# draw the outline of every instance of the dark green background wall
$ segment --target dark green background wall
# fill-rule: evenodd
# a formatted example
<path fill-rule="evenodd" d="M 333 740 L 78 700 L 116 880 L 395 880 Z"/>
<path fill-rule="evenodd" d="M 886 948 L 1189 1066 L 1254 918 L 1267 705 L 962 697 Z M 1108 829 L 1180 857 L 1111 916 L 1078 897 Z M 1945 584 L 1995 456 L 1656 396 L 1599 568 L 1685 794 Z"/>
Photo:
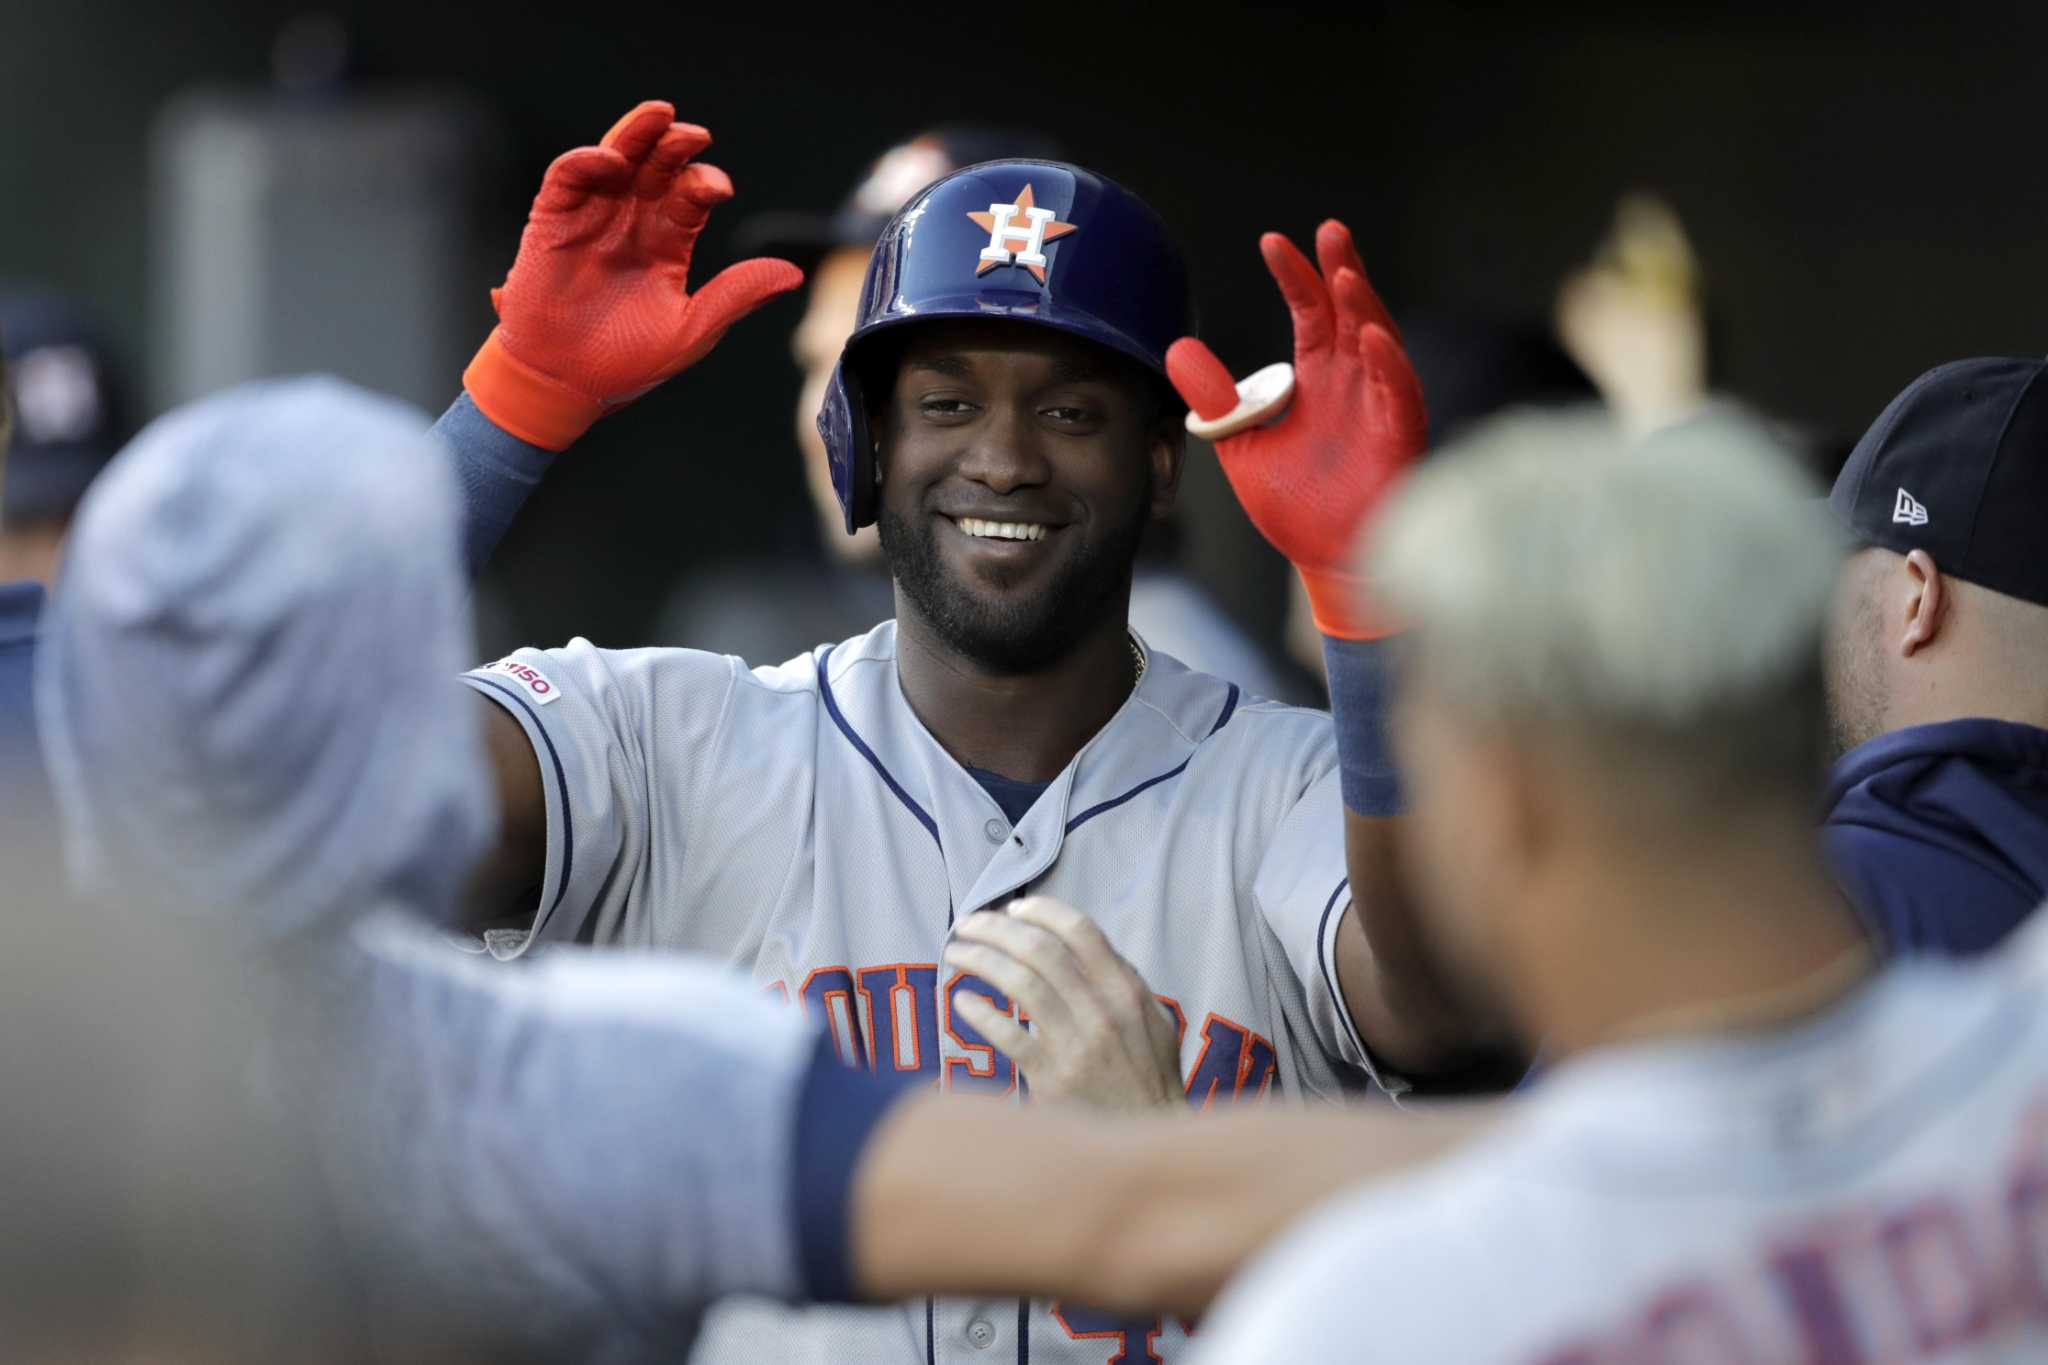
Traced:
<path fill-rule="evenodd" d="M 509 262 L 532 185 L 554 152 L 592 138 L 633 100 L 660 94 L 718 135 L 716 155 L 751 207 L 817 207 L 838 198 L 883 144 L 924 124 L 958 119 L 1042 124 L 1076 156 L 1140 188 L 1182 231 L 1194 261 L 1206 332 L 1242 368 L 1282 354 L 1286 324 L 1255 255 L 1256 233 L 1271 226 L 1305 236 L 1326 213 L 1350 220 L 1390 304 L 1543 314 L 1560 272 L 1587 252 L 1622 188 L 1660 188 L 1684 214 L 1708 269 L 1720 382 L 1774 413 L 1848 437 L 1920 368 L 1963 353 L 2048 351 L 2042 312 L 2048 173 L 2039 145 L 2043 7 L 1817 14 L 1780 9 L 1262 6 L 1224 22 L 1196 7 L 965 2 L 941 7 L 556 5 L 537 17 L 510 6 L 366 1 L 327 7 L 348 22 L 366 82 L 453 85 L 477 95 L 501 121 L 503 185 L 478 222 L 480 265 Z M 84 295 L 110 314 L 130 365 L 147 366 L 146 130 L 165 97 L 192 83 L 263 81 L 276 28 L 300 8 L 227 0 L 140 4 L 0 2 L 0 276 L 39 279 Z M 707 366 L 606 427 L 538 498 L 491 575 L 526 635 L 635 641 L 668 583 L 701 559 L 745 554 L 792 525 L 800 489 L 786 434 L 796 381 L 782 350 L 794 304 L 734 334 Z M 1219 478 L 1200 469 L 1190 491 L 1206 576 L 1239 610 L 1256 611 L 1276 594 L 1280 572 L 1233 516 Z M 699 259 L 725 259 L 717 224 Z"/>

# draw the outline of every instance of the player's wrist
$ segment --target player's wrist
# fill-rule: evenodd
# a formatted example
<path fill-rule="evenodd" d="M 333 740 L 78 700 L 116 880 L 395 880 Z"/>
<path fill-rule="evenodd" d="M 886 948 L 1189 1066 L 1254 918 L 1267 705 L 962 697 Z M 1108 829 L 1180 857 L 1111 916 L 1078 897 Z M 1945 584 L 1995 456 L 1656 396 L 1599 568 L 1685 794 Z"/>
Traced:
<path fill-rule="evenodd" d="M 1340 640 L 1376 640 L 1398 633 L 1399 624 L 1375 607 L 1364 579 L 1349 570 L 1331 567 L 1310 567 L 1297 564 L 1295 568 L 1304 586 L 1316 627 L 1324 636 Z"/>
<path fill-rule="evenodd" d="M 463 373 L 464 386 L 479 409 L 497 426 L 526 443 L 557 453 L 569 447 L 607 411 L 601 402 L 543 373 L 514 356 L 505 344 L 502 327 L 494 329 Z"/>
<path fill-rule="evenodd" d="M 1388 724 L 1393 678 L 1388 641 L 1324 637 L 1323 654 L 1345 808 L 1365 817 L 1383 817 L 1399 813 L 1403 804 Z"/>

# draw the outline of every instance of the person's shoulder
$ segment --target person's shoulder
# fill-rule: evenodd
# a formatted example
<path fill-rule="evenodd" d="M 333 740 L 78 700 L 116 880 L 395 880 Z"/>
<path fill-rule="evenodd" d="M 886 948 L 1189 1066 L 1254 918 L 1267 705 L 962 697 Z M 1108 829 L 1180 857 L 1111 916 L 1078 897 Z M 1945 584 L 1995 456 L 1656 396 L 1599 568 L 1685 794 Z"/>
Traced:
<path fill-rule="evenodd" d="M 782 666 L 783 671 L 793 674 L 807 671 L 814 681 L 814 686 L 824 695 L 835 695 L 841 691 L 881 685 L 895 686 L 896 622 L 891 618 L 864 632 L 830 645 L 821 646 Z"/>
<path fill-rule="evenodd" d="M 1371 1330 L 1375 1347 L 1392 1359 L 1424 1359 L 1453 1332 L 1445 1315 L 1486 1285 L 1483 1261 L 1506 1249 L 1495 1236 L 1476 1236 L 1477 1229 L 1502 1230 L 1496 1201 L 1504 1185 L 1495 1163 L 1464 1152 L 1415 1172 L 1362 1185 L 1321 1205 L 1270 1245 L 1226 1291 L 1204 1336 L 1217 1361 L 1281 1354 L 1307 1359 L 1344 1359 L 1360 1350 L 1360 1332 Z M 1360 1308 L 1361 1288 L 1384 1310 Z"/>
<path fill-rule="evenodd" d="M 777 664 L 751 667 L 739 656 L 673 646 L 606 648 L 579 636 L 557 648 L 521 648 L 463 675 L 471 687 L 544 725 L 561 716 L 636 731 L 646 727 L 674 742 L 726 730 L 803 732 L 807 712 L 863 697 L 862 683 L 882 673 L 870 665 L 893 660 L 893 630 L 878 629 L 835 645 L 822 645 Z"/>
<path fill-rule="evenodd" d="M 1186 739 L 1200 747 L 1206 763 L 1226 762 L 1252 773 L 1286 772 L 1313 778 L 1336 764 L 1335 733 L 1329 713 L 1263 697 L 1228 679 L 1196 670 L 1161 651 L 1148 654 L 1147 677 L 1139 698 L 1162 713 Z"/>
<path fill-rule="evenodd" d="M 1140 699 L 1173 717 L 1180 728 L 1218 735 L 1241 720 L 1269 735 L 1277 731 L 1290 730 L 1308 734 L 1330 731 L 1329 712 L 1272 699 L 1234 680 L 1193 667 L 1163 650 L 1146 648 L 1146 675 L 1141 684 Z"/>
<path fill-rule="evenodd" d="M 516 690 L 530 701 L 546 706 L 566 695 L 581 695 L 591 699 L 622 690 L 650 690 L 679 683 L 728 682 L 745 666 L 736 658 L 693 649 L 660 647 L 604 648 L 583 637 L 574 637 L 564 645 L 551 647 L 520 646 L 496 661 L 470 669 L 466 678 Z"/>
<path fill-rule="evenodd" d="M 1184 574 L 1171 570 L 1140 571 L 1134 580 L 1129 610 L 1130 623 L 1146 642 L 1196 668 L 1235 681 L 1252 693 L 1298 701 L 1314 694 L 1312 680 L 1246 632 L 1204 589 Z"/>

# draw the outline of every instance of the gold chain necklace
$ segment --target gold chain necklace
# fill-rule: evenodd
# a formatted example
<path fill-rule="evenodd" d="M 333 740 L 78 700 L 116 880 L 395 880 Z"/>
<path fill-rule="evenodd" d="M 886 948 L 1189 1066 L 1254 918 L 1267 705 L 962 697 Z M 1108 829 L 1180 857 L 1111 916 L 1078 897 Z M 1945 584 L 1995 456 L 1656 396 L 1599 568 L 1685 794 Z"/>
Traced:
<path fill-rule="evenodd" d="M 1127 637 L 1135 664 L 1135 673 L 1132 686 L 1134 691 L 1146 672 L 1147 664 L 1147 659 L 1135 636 L 1127 633 Z"/>

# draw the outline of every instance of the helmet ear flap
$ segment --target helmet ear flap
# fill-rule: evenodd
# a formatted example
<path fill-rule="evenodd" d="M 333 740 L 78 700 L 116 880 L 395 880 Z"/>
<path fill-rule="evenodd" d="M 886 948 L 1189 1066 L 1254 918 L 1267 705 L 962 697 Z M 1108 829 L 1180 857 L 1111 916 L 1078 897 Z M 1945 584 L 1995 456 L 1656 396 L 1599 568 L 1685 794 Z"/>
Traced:
<path fill-rule="evenodd" d="M 875 521 L 875 488 L 880 479 L 864 396 L 856 372 L 849 368 L 843 354 L 829 384 L 816 424 L 825 445 L 833 483 L 843 514 L 848 535 Z"/>

